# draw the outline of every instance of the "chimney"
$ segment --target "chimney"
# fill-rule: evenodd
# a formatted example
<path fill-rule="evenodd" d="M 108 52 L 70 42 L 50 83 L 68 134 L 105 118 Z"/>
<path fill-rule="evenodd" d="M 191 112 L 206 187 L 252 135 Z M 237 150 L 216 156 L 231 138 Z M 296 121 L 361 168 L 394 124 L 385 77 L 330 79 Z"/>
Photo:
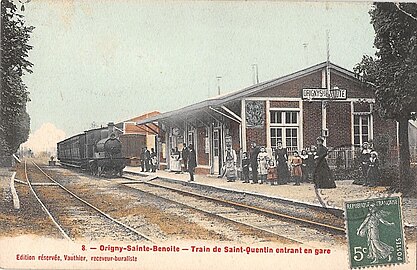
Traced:
<path fill-rule="evenodd" d="M 114 123 L 113 122 L 109 122 L 108 125 L 108 133 L 109 135 L 114 132 Z"/>

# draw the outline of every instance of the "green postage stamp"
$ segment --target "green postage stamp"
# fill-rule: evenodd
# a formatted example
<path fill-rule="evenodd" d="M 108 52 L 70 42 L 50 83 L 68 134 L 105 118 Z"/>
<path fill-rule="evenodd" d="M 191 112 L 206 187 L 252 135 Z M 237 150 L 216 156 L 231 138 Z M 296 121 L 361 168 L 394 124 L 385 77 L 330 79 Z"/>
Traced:
<path fill-rule="evenodd" d="M 349 257 L 351 268 L 406 263 L 406 250 L 404 236 L 400 197 L 389 197 L 387 198 L 379 198 L 356 201 L 345 202 L 346 223 L 347 229 L 347 236 L 349 248 Z"/>

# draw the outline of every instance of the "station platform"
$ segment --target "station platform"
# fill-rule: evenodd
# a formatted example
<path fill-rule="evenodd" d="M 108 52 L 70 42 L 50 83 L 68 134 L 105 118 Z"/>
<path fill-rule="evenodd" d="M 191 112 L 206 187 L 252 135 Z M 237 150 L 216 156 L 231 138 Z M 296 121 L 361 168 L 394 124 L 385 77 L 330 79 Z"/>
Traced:
<path fill-rule="evenodd" d="M 197 174 L 193 183 L 199 185 L 207 185 L 222 189 L 255 194 L 263 196 L 277 198 L 318 206 L 324 206 L 344 210 L 344 201 L 360 200 L 370 198 L 394 196 L 400 194 L 393 194 L 388 191 L 387 187 L 370 187 L 352 184 L 353 180 L 346 180 L 336 181 L 336 189 L 325 189 L 315 190 L 313 183 L 303 183 L 299 186 L 294 186 L 292 182 L 284 185 L 255 184 L 243 183 L 239 180 L 232 182 L 227 182 L 226 178 L 220 178 L 209 175 L 199 175 Z M 153 176 L 187 182 L 189 179 L 189 173 L 178 173 L 160 170 L 154 173 L 146 172 L 141 172 L 141 167 L 127 167 L 123 170 L 128 173 L 138 174 L 144 176 Z M 417 227 L 417 198 L 403 198 L 403 212 L 405 224 L 408 226 Z"/>

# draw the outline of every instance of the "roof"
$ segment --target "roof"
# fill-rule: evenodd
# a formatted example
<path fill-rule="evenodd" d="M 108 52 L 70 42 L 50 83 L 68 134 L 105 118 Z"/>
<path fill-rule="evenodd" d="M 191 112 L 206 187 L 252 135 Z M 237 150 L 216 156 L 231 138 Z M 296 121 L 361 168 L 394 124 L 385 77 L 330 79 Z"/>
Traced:
<path fill-rule="evenodd" d="M 168 118 L 175 115 L 187 113 L 208 107 L 223 105 L 230 102 L 242 99 L 246 97 L 276 86 L 321 70 L 327 66 L 327 62 L 322 62 L 299 71 L 277 78 L 256 84 L 237 91 L 216 96 L 200 102 L 178 109 L 160 114 L 137 122 L 138 125 L 154 122 L 161 119 Z M 332 63 L 329 63 L 330 69 L 334 70 L 352 79 L 357 80 L 355 73 Z"/>
<path fill-rule="evenodd" d="M 158 111 L 150 111 L 152 112 L 147 112 L 138 116 L 131 118 L 130 119 L 121 121 L 116 123 L 115 125 L 122 125 L 123 123 L 130 122 L 135 122 L 143 120 L 156 115 L 158 115 L 161 113 Z"/>

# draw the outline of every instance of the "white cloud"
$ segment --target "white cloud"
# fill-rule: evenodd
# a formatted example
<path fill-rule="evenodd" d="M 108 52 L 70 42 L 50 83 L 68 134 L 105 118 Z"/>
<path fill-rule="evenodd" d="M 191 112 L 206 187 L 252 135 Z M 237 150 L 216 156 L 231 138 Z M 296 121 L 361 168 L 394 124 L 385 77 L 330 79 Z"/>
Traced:
<path fill-rule="evenodd" d="M 33 153 L 37 154 L 38 153 L 47 151 L 47 152 L 55 154 L 56 152 L 56 143 L 64 139 L 65 139 L 66 135 L 64 131 L 58 128 L 51 123 L 43 123 L 41 127 L 34 132 L 29 135 L 28 141 L 24 143 L 21 147 L 31 149 Z"/>

